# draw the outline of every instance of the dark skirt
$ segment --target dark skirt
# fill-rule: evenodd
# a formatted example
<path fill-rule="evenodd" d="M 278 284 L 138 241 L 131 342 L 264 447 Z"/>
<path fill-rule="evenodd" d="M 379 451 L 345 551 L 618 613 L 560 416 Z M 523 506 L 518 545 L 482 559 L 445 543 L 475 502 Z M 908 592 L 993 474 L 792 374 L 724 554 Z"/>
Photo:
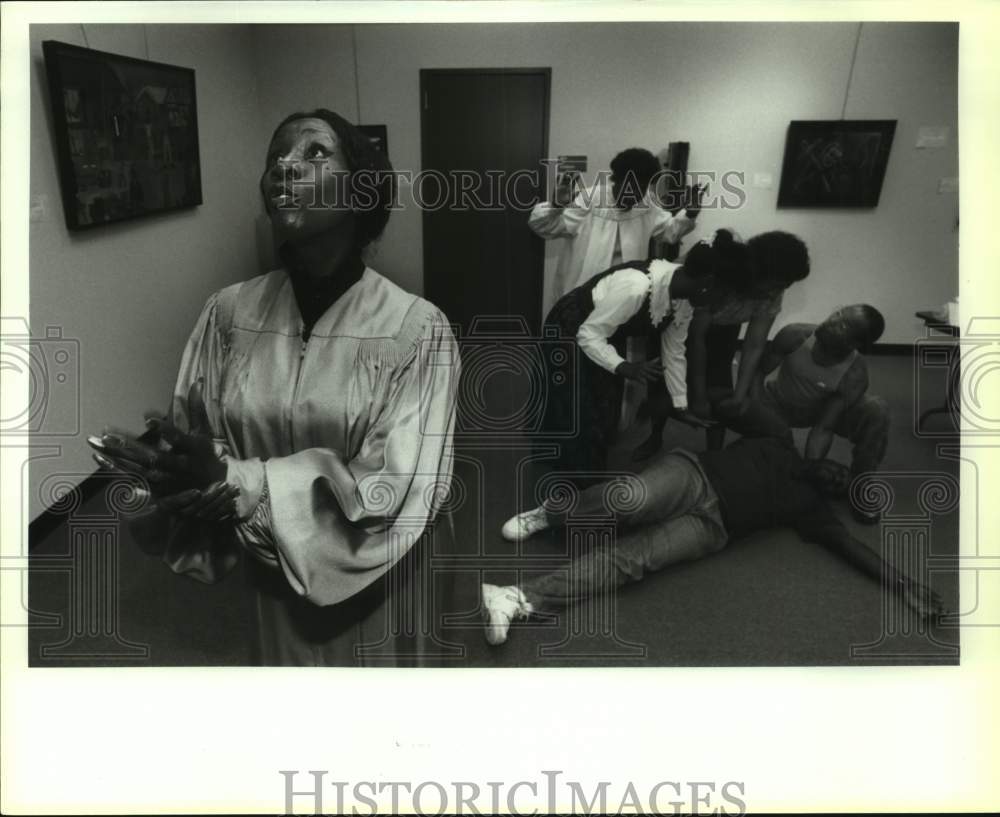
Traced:
<path fill-rule="evenodd" d="M 574 346 L 576 354 L 566 357 L 546 356 L 548 386 L 543 423 L 543 435 L 540 442 L 547 446 L 557 445 L 559 452 L 550 466 L 579 484 L 588 484 L 607 469 L 608 452 L 614 440 L 619 418 L 624 385 L 622 378 L 594 363 L 579 347 Z M 589 288 L 580 288 L 565 295 L 555 304 L 545 321 L 546 331 L 575 339 L 578 330 L 593 310 L 593 302 Z M 611 339 L 621 355 L 624 350 L 624 337 Z"/>

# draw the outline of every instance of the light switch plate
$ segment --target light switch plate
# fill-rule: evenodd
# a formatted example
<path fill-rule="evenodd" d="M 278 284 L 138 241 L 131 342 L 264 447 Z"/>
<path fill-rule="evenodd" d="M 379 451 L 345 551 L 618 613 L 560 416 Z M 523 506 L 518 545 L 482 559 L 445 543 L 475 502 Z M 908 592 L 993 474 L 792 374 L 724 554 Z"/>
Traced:
<path fill-rule="evenodd" d="M 928 149 L 941 148 L 947 144 L 949 129 L 947 126 L 921 126 L 918 131 L 916 147 Z"/>
<path fill-rule="evenodd" d="M 42 222 L 47 220 L 48 214 L 48 196 L 45 194 L 33 194 L 30 199 L 29 212 L 29 218 L 30 222 Z"/>

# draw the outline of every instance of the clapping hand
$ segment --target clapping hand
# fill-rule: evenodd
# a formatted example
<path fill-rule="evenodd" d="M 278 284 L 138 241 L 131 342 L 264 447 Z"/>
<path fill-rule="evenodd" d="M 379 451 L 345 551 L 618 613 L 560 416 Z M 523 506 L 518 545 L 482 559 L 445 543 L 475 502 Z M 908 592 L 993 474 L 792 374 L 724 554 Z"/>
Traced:
<path fill-rule="evenodd" d="M 188 397 L 191 432 L 182 432 L 165 418 L 154 415 L 147 416 L 146 424 L 152 436 L 147 442 L 120 432 L 106 433 L 100 437 L 90 437 L 87 442 L 96 450 L 95 459 L 102 468 L 131 474 L 149 486 L 156 505 L 161 510 L 181 515 L 220 521 L 231 516 L 238 490 L 224 482 L 227 470 L 226 464 L 216 452 L 199 381 L 192 385 Z"/>

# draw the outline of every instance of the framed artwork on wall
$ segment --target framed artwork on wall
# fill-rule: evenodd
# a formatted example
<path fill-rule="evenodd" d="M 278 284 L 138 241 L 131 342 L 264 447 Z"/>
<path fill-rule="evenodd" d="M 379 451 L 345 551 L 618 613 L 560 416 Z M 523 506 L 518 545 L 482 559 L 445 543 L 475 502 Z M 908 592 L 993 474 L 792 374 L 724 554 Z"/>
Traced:
<path fill-rule="evenodd" d="M 377 150 L 383 153 L 388 158 L 387 125 L 358 125 L 359 130 L 366 135 L 375 146 Z"/>
<path fill-rule="evenodd" d="M 49 89 L 64 214 L 69 230 L 80 230 L 202 204 L 202 195 L 194 70 L 117 55 L 53 41 L 42 42 Z"/>
<path fill-rule="evenodd" d="M 823 120 L 819 121 L 792 121 L 788 129 L 777 206 L 788 208 L 872 208 L 878 205 L 897 120 Z"/>

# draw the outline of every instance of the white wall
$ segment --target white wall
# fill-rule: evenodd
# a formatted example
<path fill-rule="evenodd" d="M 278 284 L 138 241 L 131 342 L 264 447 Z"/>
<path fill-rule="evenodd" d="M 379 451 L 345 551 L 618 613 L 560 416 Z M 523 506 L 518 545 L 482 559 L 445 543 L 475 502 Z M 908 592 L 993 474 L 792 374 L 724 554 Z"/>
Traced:
<path fill-rule="evenodd" d="M 730 225 L 746 236 L 777 227 L 797 233 L 809 244 L 813 260 L 813 276 L 788 294 L 782 321 L 820 318 L 840 303 L 867 300 L 884 308 L 888 325 L 884 342 L 906 343 L 921 334 L 913 311 L 940 305 L 957 292 L 957 194 L 937 194 L 938 179 L 957 175 L 957 25 L 864 23 L 845 117 L 899 119 L 880 205 L 874 210 L 842 211 L 776 210 L 776 198 L 786 131 L 789 120 L 841 117 L 858 24 L 625 23 L 621 24 L 444 25 L 361 25 L 356 27 L 359 97 L 355 95 L 351 27 L 261 26 L 255 35 L 263 120 L 275 122 L 293 107 L 327 105 L 353 119 L 359 102 L 363 123 L 387 123 L 391 157 L 396 168 L 420 171 L 419 68 L 490 67 L 552 67 L 550 154 L 579 153 L 588 155 L 592 172 L 605 167 L 618 150 L 635 144 L 656 151 L 675 140 L 691 141 L 690 169 L 714 171 L 770 172 L 775 182 L 772 190 L 749 188 L 746 206 L 737 211 L 703 213 L 699 235 Z M 413 291 L 423 290 L 421 215 L 413 209 L 393 215 L 375 265 Z M 917 150 L 914 146 L 919 125 L 950 126 L 952 136 L 944 150 Z M 559 246 L 547 247 L 547 272 L 550 277 Z"/>
<path fill-rule="evenodd" d="M 47 38 L 84 46 L 80 25 L 31 26 L 31 119 L 30 194 L 47 196 L 47 219 L 29 224 L 31 327 L 34 336 L 44 336 L 46 326 L 62 327 L 63 337 L 80 341 L 80 403 L 60 398 L 50 405 L 51 420 L 65 429 L 79 410 L 81 434 L 73 438 L 33 438 L 33 446 L 62 445 L 61 455 L 32 463 L 30 513 L 33 518 L 41 508 L 37 488 L 47 475 L 60 472 L 74 482 L 94 469 L 84 438 L 108 425 L 141 430 L 143 410 L 167 406 L 184 343 L 208 294 L 227 284 L 258 273 L 253 222 L 259 208 L 256 184 L 263 149 L 256 144 L 259 131 L 254 59 L 247 26 L 146 26 L 149 59 L 195 69 L 204 205 L 194 208 L 71 235 L 64 223 L 59 190 L 49 103 L 40 43 Z M 86 25 L 89 47 L 141 58 L 147 57 L 142 26 Z"/>

